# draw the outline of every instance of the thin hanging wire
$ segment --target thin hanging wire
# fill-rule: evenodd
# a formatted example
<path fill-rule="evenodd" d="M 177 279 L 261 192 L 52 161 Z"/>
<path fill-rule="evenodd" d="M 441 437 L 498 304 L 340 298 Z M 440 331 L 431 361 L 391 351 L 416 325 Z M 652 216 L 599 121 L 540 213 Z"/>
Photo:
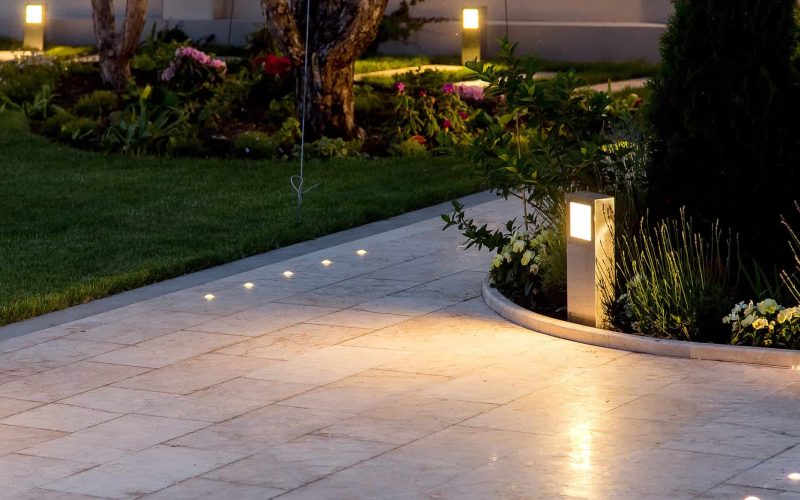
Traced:
<path fill-rule="evenodd" d="M 310 14 L 311 0 L 307 0 L 306 11 L 306 21 L 304 45 L 304 64 L 302 80 L 301 122 L 300 166 L 300 170 L 299 175 L 293 175 L 290 179 L 290 184 L 297 194 L 297 200 L 296 219 L 297 223 L 302 223 L 302 213 L 303 197 L 304 193 L 310 191 L 320 184 L 317 184 L 307 189 L 304 188 L 304 155 L 306 131 L 306 121 L 308 74 L 308 69 L 310 26 Z"/>
<path fill-rule="evenodd" d="M 509 28 L 508 7 L 508 0 L 505 0 L 505 34 L 506 38 L 508 37 L 509 33 Z"/>

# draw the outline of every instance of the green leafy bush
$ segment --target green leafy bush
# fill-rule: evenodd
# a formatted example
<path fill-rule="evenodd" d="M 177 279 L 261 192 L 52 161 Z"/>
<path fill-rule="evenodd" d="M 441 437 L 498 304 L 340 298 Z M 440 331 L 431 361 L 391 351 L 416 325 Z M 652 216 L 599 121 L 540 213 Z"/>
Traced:
<path fill-rule="evenodd" d="M 279 144 L 273 136 L 267 133 L 258 131 L 245 131 L 235 137 L 233 146 L 235 153 L 245 158 L 261 159 L 280 157 Z"/>
<path fill-rule="evenodd" d="M 94 120 L 84 117 L 77 117 L 62 124 L 59 135 L 62 139 L 78 143 L 87 143 L 94 139 L 96 134 L 97 124 Z"/>
<path fill-rule="evenodd" d="M 356 157 L 360 156 L 363 145 L 362 141 L 355 139 L 347 141 L 341 138 L 333 138 L 323 137 L 306 145 L 306 153 L 311 157 L 327 159 L 330 158 L 341 158 Z M 295 154 L 299 156 L 299 146 L 295 150 Z"/>
<path fill-rule="evenodd" d="M 99 118 L 107 115 L 118 108 L 119 102 L 118 96 L 114 92 L 105 90 L 98 90 L 84 96 L 79 99 L 75 105 L 74 112 L 80 116 L 94 118 Z"/>
<path fill-rule="evenodd" d="M 49 58 L 41 56 L 32 56 L 0 64 L 0 96 L 4 96 L 4 99 L 19 105 L 32 101 L 45 85 L 53 87 L 61 71 L 61 66 Z"/>
<path fill-rule="evenodd" d="M 630 328 L 633 332 L 655 337 L 695 341 L 728 343 L 731 335 L 720 325 L 719 320 L 729 309 L 731 301 L 730 293 L 735 283 L 732 255 L 737 250 L 729 234 L 726 239 L 718 225 L 712 226 L 708 238 L 694 231 L 690 220 L 684 217 L 679 220 L 664 220 L 651 230 L 643 222 L 638 234 L 620 240 L 621 252 L 618 261 L 618 275 L 625 292 L 614 305 L 614 298 L 605 298 L 607 308 L 620 307 L 622 314 L 610 314 L 616 318 L 618 328 Z"/>
<path fill-rule="evenodd" d="M 409 157 L 419 157 L 427 155 L 427 149 L 424 144 L 425 139 L 421 137 L 411 137 L 399 143 L 392 144 L 389 149 L 390 153 L 396 156 Z"/>
<path fill-rule="evenodd" d="M 781 249 L 778 215 L 789 209 L 800 185 L 797 170 L 800 129 L 796 114 L 798 110 L 798 79 L 791 66 L 795 25 L 793 18 L 794 0 L 677 0 L 661 45 L 662 70 L 653 85 L 652 124 L 655 132 L 653 158 L 649 174 L 651 181 L 649 205 L 657 216 L 675 216 L 682 205 L 695 220 L 708 222 L 716 220 L 740 233 L 744 249 L 773 263 L 781 260 L 775 249 Z M 758 210 L 741 210 L 743 200 Z"/>

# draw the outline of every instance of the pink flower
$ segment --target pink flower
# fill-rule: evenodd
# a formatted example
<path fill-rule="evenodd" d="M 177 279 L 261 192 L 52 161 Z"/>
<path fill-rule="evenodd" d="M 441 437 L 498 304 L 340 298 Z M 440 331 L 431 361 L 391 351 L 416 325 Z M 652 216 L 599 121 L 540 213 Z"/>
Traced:
<path fill-rule="evenodd" d="M 458 113 L 462 120 L 467 120 L 467 119 L 469 116 L 468 112 L 460 111 Z"/>
<path fill-rule="evenodd" d="M 399 81 L 393 85 L 393 86 L 395 90 L 398 94 L 403 94 L 404 91 L 406 87 L 404 83 Z"/>
<path fill-rule="evenodd" d="M 446 118 L 442 120 L 442 126 L 445 130 L 449 130 L 451 127 L 451 121 L 448 119 Z"/>
<path fill-rule="evenodd" d="M 177 70 L 177 66 L 174 62 L 161 73 L 160 78 L 162 81 L 167 82 L 171 81 L 174 77 Z"/>
<path fill-rule="evenodd" d="M 420 89 L 418 93 L 419 97 L 423 97 L 427 96 L 427 92 L 423 89 Z"/>
<path fill-rule="evenodd" d="M 452 83 L 448 83 L 444 85 L 443 84 L 442 91 L 444 94 L 451 94 L 455 91 L 455 87 Z"/>
<path fill-rule="evenodd" d="M 479 101 L 483 100 L 484 96 L 483 88 L 476 86 L 468 85 L 464 85 L 462 84 L 454 87 L 454 89 L 457 94 L 463 98 Z"/>

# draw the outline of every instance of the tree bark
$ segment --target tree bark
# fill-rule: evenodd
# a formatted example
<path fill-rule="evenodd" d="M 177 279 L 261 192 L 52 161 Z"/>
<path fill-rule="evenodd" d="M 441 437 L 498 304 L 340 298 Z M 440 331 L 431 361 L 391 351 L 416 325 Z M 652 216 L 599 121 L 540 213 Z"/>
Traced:
<path fill-rule="evenodd" d="M 310 16 L 311 27 L 309 40 L 304 40 L 306 0 L 261 0 L 268 29 L 280 48 L 291 60 L 295 71 L 298 114 L 302 109 L 303 83 L 307 84 L 306 101 L 306 118 L 313 136 L 339 136 L 351 138 L 357 136 L 360 131 L 355 123 L 353 82 L 354 78 L 354 63 L 374 39 L 387 5 L 387 0 L 312 0 Z M 309 51 L 307 76 L 303 70 L 305 50 Z"/>
<path fill-rule="evenodd" d="M 95 34 L 99 52 L 101 75 L 104 82 L 117 89 L 123 88 L 131 75 L 130 61 L 135 53 L 143 29 L 146 21 L 147 0 L 127 0 L 122 32 L 118 33 L 116 29 L 113 0 L 92 0 L 93 17 Z"/>

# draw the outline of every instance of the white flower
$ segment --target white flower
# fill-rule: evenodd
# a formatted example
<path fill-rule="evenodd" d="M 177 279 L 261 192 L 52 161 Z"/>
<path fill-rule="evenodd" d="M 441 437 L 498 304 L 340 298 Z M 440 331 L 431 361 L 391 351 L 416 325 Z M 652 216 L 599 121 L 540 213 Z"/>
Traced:
<path fill-rule="evenodd" d="M 528 250 L 523 253 L 521 260 L 521 264 L 526 267 L 534 257 L 534 253 L 532 251 Z"/>
<path fill-rule="evenodd" d="M 512 251 L 515 252 L 520 252 L 524 250 L 526 246 L 526 242 L 523 240 L 514 240 L 512 244 Z"/>
<path fill-rule="evenodd" d="M 755 318 L 755 316 L 751 314 L 749 314 L 742 320 L 740 324 L 742 328 L 745 328 L 749 326 L 754 322 Z"/>
<path fill-rule="evenodd" d="M 775 300 L 771 299 L 766 299 L 757 304 L 758 309 L 763 315 L 771 314 L 775 313 L 779 306 Z"/>
<path fill-rule="evenodd" d="M 500 254 L 496 254 L 491 264 L 492 268 L 499 268 L 502 264 L 504 259 L 502 255 Z"/>

